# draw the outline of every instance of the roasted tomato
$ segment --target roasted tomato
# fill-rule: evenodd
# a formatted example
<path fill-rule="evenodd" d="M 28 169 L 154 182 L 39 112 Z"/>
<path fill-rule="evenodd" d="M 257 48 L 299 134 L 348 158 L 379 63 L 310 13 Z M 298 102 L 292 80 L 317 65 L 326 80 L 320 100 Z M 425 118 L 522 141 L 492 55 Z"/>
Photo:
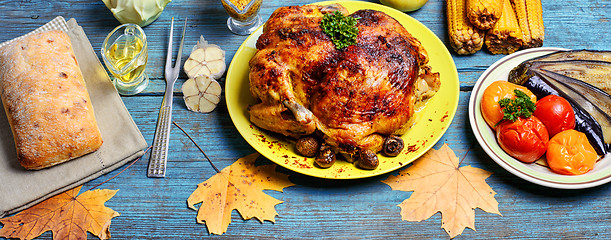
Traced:
<path fill-rule="evenodd" d="M 531 163 L 535 161 L 545 154 L 549 138 L 548 132 L 543 124 L 540 120 L 533 116 L 526 118 L 519 118 L 515 121 L 505 120 L 498 125 L 496 129 L 496 134 L 497 140 L 502 149 L 511 156 L 525 163 Z"/>
<path fill-rule="evenodd" d="M 575 128 L 575 114 L 569 102 L 565 99 L 559 96 L 555 95 L 549 95 L 544 97 L 536 102 L 536 109 L 533 114 L 533 115 L 537 117 L 546 127 L 551 138 L 552 137 L 562 131 Z"/>
<path fill-rule="evenodd" d="M 585 134 L 575 130 L 569 129 L 555 135 L 549 142 L 546 155 L 548 165 L 552 171 L 560 174 L 571 175 L 578 175 L 583 174 L 593 169 L 598 157 L 597 153 L 589 142 Z"/>
<path fill-rule="evenodd" d="M 504 115 L 502 109 L 499 104 L 499 100 L 506 98 L 513 99 L 515 98 L 514 91 L 516 89 L 520 90 L 525 93 L 530 97 L 533 102 L 536 102 L 536 96 L 529 90 L 525 87 L 505 81 L 500 80 L 494 82 L 484 90 L 482 97 L 481 104 L 480 108 L 484 119 L 489 126 L 493 128 L 502 120 Z"/>

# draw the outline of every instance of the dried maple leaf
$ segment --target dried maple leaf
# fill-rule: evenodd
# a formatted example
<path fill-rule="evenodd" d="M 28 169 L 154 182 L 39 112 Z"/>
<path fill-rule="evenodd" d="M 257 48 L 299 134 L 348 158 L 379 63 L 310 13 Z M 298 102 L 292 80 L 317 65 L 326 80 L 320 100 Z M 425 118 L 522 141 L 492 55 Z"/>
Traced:
<path fill-rule="evenodd" d="M 501 215 L 498 209 L 498 203 L 494 197 L 495 193 L 485 181 L 492 173 L 469 166 L 459 167 L 459 160 L 450 148 L 445 144 L 438 150 L 432 149 L 420 158 L 410 167 L 399 172 L 399 176 L 391 176 L 383 182 L 389 185 L 393 190 L 408 191 L 413 191 L 411 197 L 400 204 L 402 220 L 413 221 L 421 221 L 427 219 L 437 212 L 442 212 L 442 227 L 452 238 L 462 233 L 467 226 L 475 231 L 474 220 L 474 209 L 478 207 L 487 212 Z"/>
<path fill-rule="evenodd" d="M 5 225 L 0 231 L 0 236 L 8 238 L 30 239 L 38 237 L 43 233 L 50 230 L 53 232 L 53 239 L 87 239 L 87 230 L 101 239 L 106 239 L 110 238 L 109 226 L 112 218 L 119 216 L 119 213 L 109 208 L 104 206 L 104 203 L 114 196 L 118 190 L 97 189 L 84 192 L 77 197 L 81 187 L 80 186 L 50 198 L 15 215 L 10 217 L 0 219 L 0 223 Z"/>
<path fill-rule="evenodd" d="M 198 211 L 197 216 L 198 223 L 205 223 L 208 229 L 209 233 L 221 235 L 226 231 L 231 220 L 231 213 L 233 209 L 237 210 L 245 220 L 255 218 L 262 222 L 266 220 L 274 222 L 277 214 L 275 210 L 275 205 L 283 202 L 264 193 L 263 190 L 273 190 L 282 192 L 283 188 L 295 185 L 289 181 L 287 175 L 275 172 L 276 165 L 255 166 L 254 162 L 260 154 L 254 153 L 238 160 L 234 163 L 204 182 L 199 184 L 197 188 L 189 197 L 187 201 L 190 208 Z M 201 203 L 199 210 L 193 205 Z"/>

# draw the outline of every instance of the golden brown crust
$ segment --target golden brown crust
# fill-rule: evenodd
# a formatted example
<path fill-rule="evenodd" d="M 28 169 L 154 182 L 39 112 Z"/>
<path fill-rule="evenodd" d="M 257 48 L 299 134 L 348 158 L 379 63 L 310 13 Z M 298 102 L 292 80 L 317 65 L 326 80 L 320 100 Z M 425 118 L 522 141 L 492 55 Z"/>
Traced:
<path fill-rule="evenodd" d="M 54 30 L 30 35 L 14 42 L 0 49 L 0 94 L 14 137 L 18 158 L 22 166 L 27 169 L 40 169 L 52 166 L 97 150 L 102 144 L 101 135 L 96 122 L 91 102 L 68 35 L 61 31 Z"/>
<path fill-rule="evenodd" d="M 257 104 L 249 107 L 250 120 L 258 127 L 294 138 L 311 134 L 319 130 L 327 144 L 344 153 L 352 154 L 359 150 L 371 150 L 375 152 L 381 150 L 385 136 L 403 132 L 411 126 L 415 103 L 421 99 L 432 97 L 439 88 L 439 75 L 430 71 L 428 54 L 419 40 L 414 37 L 396 20 L 383 12 L 365 9 L 354 12 L 350 16 L 356 18 L 359 31 L 355 44 L 338 51 L 319 25 L 325 13 L 336 10 L 346 14 L 347 10 L 340 5 L 319 6 L 315 5 L 280 7 L 270 17 L 256 43 L 257 51 L 249 63 L 250 69 L 249 75 L 250 91 Z M 425 86 L 415 89 L 415 82 L 422 82 Z"/>

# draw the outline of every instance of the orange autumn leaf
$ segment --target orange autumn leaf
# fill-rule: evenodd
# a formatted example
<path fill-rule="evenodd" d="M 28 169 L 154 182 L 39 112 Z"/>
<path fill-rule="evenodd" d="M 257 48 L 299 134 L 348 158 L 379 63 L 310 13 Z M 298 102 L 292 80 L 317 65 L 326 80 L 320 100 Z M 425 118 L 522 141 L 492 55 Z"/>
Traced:
<path fill-rule="evenodd" d="M 109 228 L 112 218 L 119 216 L 119 213 L 105 206 L 104 203 L 114 196 L 118 190 L 99 189 L 87 191 L 77 196 L 82 186 L 79 186 L 41 202 L 13 216 L 0 219 L 0 223 L 4 225 L 0 232 L 0 236 L 8 238 L 31 239 L 35 238 L 47 231 L 51 230 L 54 239 L 87 239 L 87 231 L 102 239 L 109 239 L 110 235 Z"/>
<path fill-rule="evenodd" d="M 187 201 L 190 208 L 198 211 L 196 219 L 198 223 L 205 223 L 208 229 L 209 233 L 221 235 L 225 233 L 231 221 L 231 213 L 235 208 L 240 214 L 245 221 L 254 217 L 262 223 L 267 220 L 275 223 L 275 216 L 278 215 L 274 206 L 283 202 L 264 193 L 263 190 L 273 190 L 281 192 L 286 187 L 295 185 L 288 180 L 288 175 L 275 172 L 276 165 L 272 164 L 260 166 L 255 166 L 254 162 L 260 154 L 255 153 L 239 159 L 234 163 L 204 182 L 199 184 L 197 188 L 189 197 Z M 199 210 L 194 205 L 201 203 Z"/>
<path fill-rule="evenodd" d="M 469 166 L 459 167 L 459 160 L 450 148 L 445 144 L 438 150 L 432 149 L 420 158 L 410 167 L 399 172 L 399 176 L 391 176 L 383 182 L 389 185 L 393 190 L 406 191 L 413 191 L 411 197 L 400 204 L 402 220 L 413 221 L 421 221 L 427 219 L 439 211 L 442 215 L 442 227 L 452 238 L 461 234 L 467 226 L 475 231 L 474 214 L 474 209 L 479 208 L 487 212 L 501 215 L 498 209 L 498 203 L 493 196 L 497 193 L 484 181 L 493 173 Z"/>

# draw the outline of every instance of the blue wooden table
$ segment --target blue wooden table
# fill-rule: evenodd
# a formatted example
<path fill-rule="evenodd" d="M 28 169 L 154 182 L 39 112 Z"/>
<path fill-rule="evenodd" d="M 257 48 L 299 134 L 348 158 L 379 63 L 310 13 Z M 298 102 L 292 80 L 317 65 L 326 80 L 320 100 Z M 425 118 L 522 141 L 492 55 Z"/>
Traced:
<path fill-rule="evenodd" d="M 353 238 L 358 239 L 444 239 L 449 237 L 440 227 L 442 218 L 439 213 L 422 222 L 401 221 L 398 204 L 410 196 L 408 192 L 393 191 L 381 181 L 398 171 L 372 178 L 344 181 L 318 179 L 281 169 L 297 186 L 286 188 L 284 192 L 266 191 L 269 195 L 285 202 L 275 207 L 278 213 L 275 223 L 252 220 L 244 221 L 235 211 L 227 232 L 221 236 L 209 235 L 206 226 L 196 223 L 196 212 L 188 208 L 186 200 L 198 185 L 216 173 L 199 152 L 180 130 L 173 126 L 169 152 L 168 172 L 165 178 L 146 178 L 148 154 L 120 175 L 99 188 L 121 190 L 105 205 L 119 212 L 121 216 L 114 218 L 110 229 L 113 239 L 198 239 L 202 238 L 273 239 Z M 471 56 L 452 55 L 460 77 L 460 97 L 458 109 L 450 127 L 435 148 L 446 142 L 463 161 L 463 166 L 468 164 L 494 173 L 486 181 L 497 193 L 496 197 L 502 216 L 475 209 L 475 224 L 477 231 L 467 229 L 456 239 L 559 238 L 611 239 L 611 189 L 609 184 L 583 190 L 561 190 L 542 187 L 520 179 L 497 165 L 481 148 L 472 133 L 467 114 L 469 97 L 476 80 L 485 69 L 504 55 L 493 55 L 486 51 L 481 51 Z M 170 18 L 175 17 L 179 23 L 189 17 L 184 49 L 188 52 L 202 34 L 210 42 L 220 45 L 227 53 L 227 65 L 246 36 L 231 34 L 225 24 L 227 16 L 219 0 L 174 0 L 167 7 L 159 19 L 144 29 L 149 39 L 149 63 L 146 70 L 152 82 L 142 94 L 121 97 L 148 144 L 152 143 L 158 110 L 162 100 L 165 84 L 163 72 Z M 83 28 L 97 52 L 105 37 L 119 23 L 101 1 L 74 0 L 58 1 L 13 1 L 1 0 L 0 5 L 0 42 L 22 35 L 60 15 L 68 19 L 74 17 Z M 544 46 L 577 49 L 594 49 L 611 50 L 611 3 L 607 0 L 543 0 L 545 31 Z M 186 77 L 182 72 L 175 87 L 173 119 L 192 135 L 219 169 L 230 165 L 239 158 L 255 152 L 234 127 L 223 99 L 215 111 L 209 114 L 198 114 L 186 110 L 180 88 Z M 430 0 L 422 9 L 408 14 L 421 22 L 434 32 L 449 48 L 444 0 Z M 264 20 L 277 8 L 282 6 L 307 4 L 315 1 L 299 0 L 289 1 L 269 0 L 263 2 L 261 13 Z M 121 168 L 85 184 L 84 190 L 96 185 L 116 174 Z M 48 231 L 39 238 L 44 239 L 52 238 Z"/>

